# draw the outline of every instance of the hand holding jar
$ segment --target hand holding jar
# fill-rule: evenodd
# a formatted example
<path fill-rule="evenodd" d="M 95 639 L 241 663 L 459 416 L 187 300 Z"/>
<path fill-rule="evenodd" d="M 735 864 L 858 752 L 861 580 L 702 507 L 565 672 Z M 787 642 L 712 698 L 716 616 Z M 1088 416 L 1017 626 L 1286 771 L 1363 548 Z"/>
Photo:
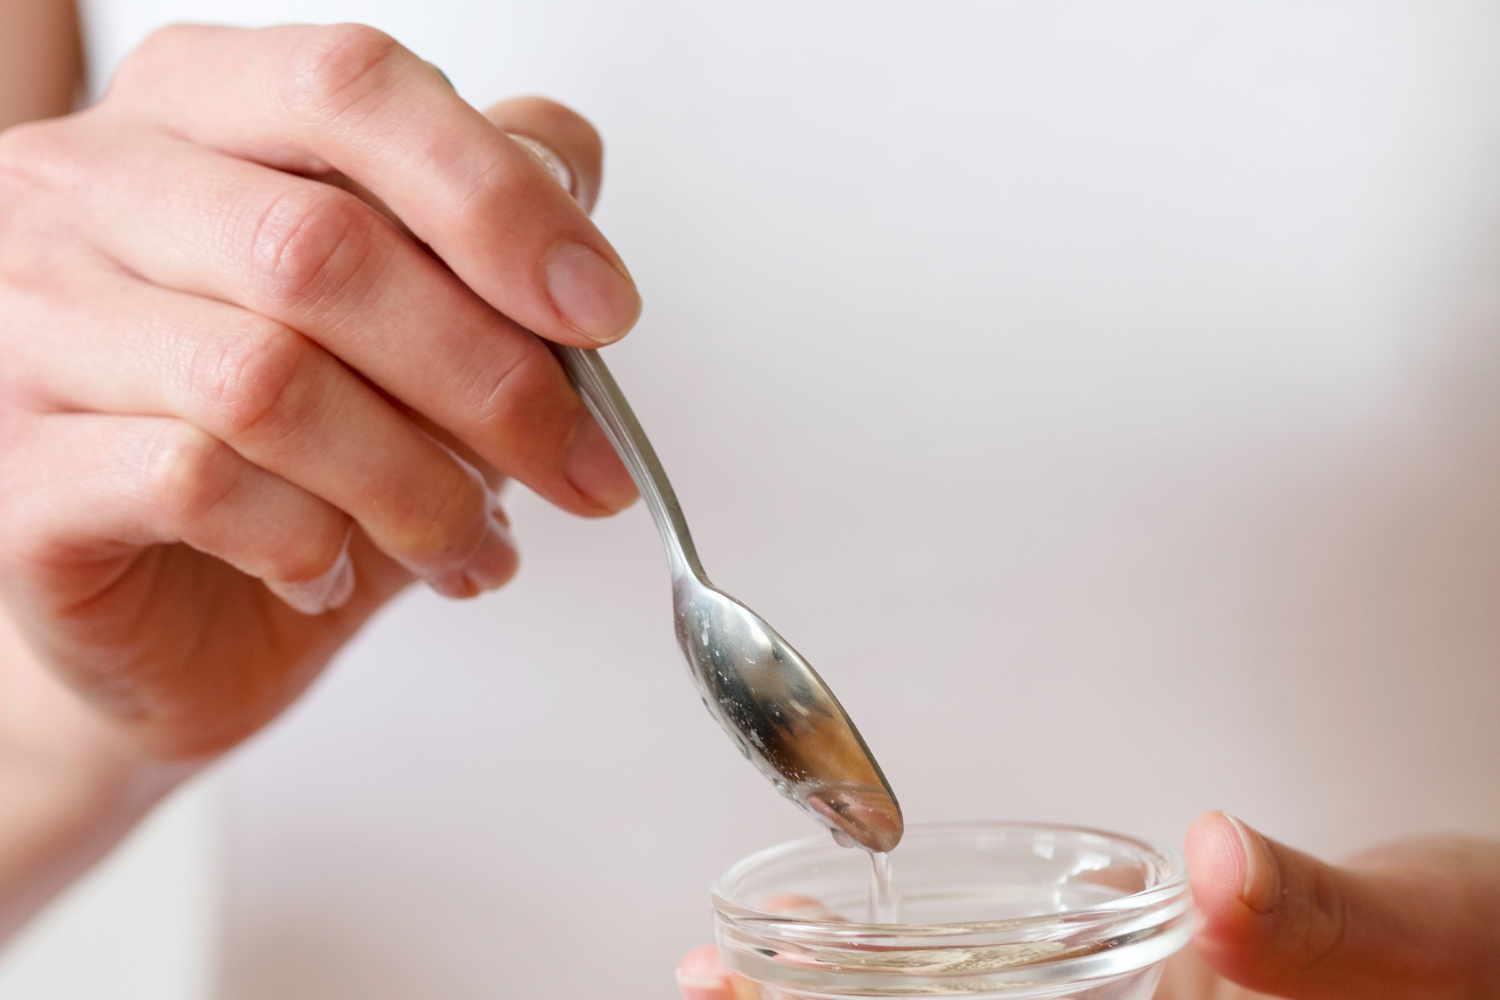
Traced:
<path fill-rule="evenodd" d="M 1237 819 L 1218 812 L 1202 816 L 1189 828 L 1186 853 L 1197 925 L 1191 946 L 1166 960 L 1157 988 L 1150 954 L 1133 963 L 1123 953 L 1146 949 L 1160 930 L 1171 936 L 1172 916 L 1158 912 L 1181 882 L 1168 857 L 1138 885 L 1125 885 L 1119 861 L 1154 861 L 1138 842 L 1076 830 L 1092 849 L 1065 856 L 1064 832 L 1044 831 L 1045 842 L 1025 843 L 1016 855 L 1043 855 L 1054 870 L 1040 875 L 1037 886 L 1121 882 L 1116 888 L 1134 892 L 1091 912 L 1084 894 L 1069 907 L 995 925 L 942 926 L 907 914 L 915 933 L 889 932 L 892 940 L 872 947 L 860 935 L 879 928 L 846 923 L 812 899 L 781 893 L 751 905 L 793 916 L 780 941 L 752 940 L 761 948 L 741 949 L 748 937 L 771 935 L 767 914 L 720 914 L 720 945 L 747 956 L 736 967 L 757 970 L 751 980 L 729 970 L 712 944 L 684 955 L 677 976 L 683 1000 L 789 1000 L 810 995 L 1085 997 L 1095 1000 L 1253 1000 L 1258 997 L 1328 1000 L 1363 998 L 1462 1000 L 1498 995 L 1500 979 L 1500 843 L 1454 837 L 1416 839 L 1378 848 L 1335 868 L 1266 838 Z M 772 866 L 768 852 L 731 869 L 714 894 L 722 912 L 721 894 L 749 887 Z M 934 971 L 931 943 L 951 930 L 963 957 L 949 969 Z M 1129 925 L 1113 938 L 1064 949 L 1105 919 Z M 971 895 L 988 874 L 1017 862 L 995 855 L 974 866 Z M 952 878 L 962 854 L 984 853 L 976 842 L 944 856 L 936 878 Z M 913 889 L 931 899 L 943 891 L 919 874 Z M 828 885 L 829 859 L 823 857 L 813 870 Z M 985 938 L 998 930 L 1014 939 L 1007 945 Z M 976 968 L 986 972 L 1004 984 L 976 981 Z M 821 972 L 820 990 L 798 991 Z M 1107 857 L 1113 843 L 1122 857 Z M 1025 825 L 1006 831 L 1014 839 Z"/>

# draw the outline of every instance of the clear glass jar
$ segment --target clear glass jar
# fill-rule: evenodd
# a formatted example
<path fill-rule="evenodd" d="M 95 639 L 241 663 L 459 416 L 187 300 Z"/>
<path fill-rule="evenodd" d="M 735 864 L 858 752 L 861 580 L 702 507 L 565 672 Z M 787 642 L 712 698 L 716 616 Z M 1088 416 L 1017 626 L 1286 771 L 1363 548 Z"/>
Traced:
<path fill-rule="evenodd" d="M 1165 959 L 1184 945 L 1192 932 L 1187 870 L 1180 852 L 1121 835 L 1081 828 L 1019 823 L 914 824 L 890 858 L 902 900 L 901 924 L 869 923 L 872 861 L 864 851 L 841 848 L 823 836 L 770 848 L 736 863 L 713 887 L 716 941 L 725 964 L 754 983 L 762 1000 L 865 997 L 964 996 L 970 1000 L 1052 998 L 1147 1000 L 1155 989 Z"/>

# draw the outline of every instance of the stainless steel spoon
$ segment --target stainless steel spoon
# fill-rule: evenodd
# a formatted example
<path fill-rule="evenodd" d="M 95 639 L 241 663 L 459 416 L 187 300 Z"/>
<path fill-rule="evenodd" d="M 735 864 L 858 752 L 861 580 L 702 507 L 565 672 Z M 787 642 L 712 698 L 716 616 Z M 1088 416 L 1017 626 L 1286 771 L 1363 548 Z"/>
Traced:
<path fill-rule="evenodd" d="M 676 634 L 704 703 L 742 752 L 781 792 L 835 832 L 841 843 L 856 843 L 874 852 L 888 852 L 899 843 L 904 829 L 901 810 L 877 762 L 836 698 L 809 664 L 757 614 L 710 583 L 702 567 L 678 500 L 650 443 L 602 358 L 593 350 L 556 347 L 567 373 L 631 474 L 661 534 L 672 576 Z"/>

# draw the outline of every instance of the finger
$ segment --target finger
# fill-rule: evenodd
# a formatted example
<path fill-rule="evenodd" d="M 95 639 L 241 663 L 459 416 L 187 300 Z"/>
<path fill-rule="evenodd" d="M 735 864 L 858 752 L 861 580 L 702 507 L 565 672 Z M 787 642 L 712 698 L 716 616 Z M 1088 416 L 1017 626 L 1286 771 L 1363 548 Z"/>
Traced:
<path fill-rule="evenodd" d="M 6 571 L 19 578 L 38 580 L 62 609 L 84 603 L 109 584 L 111 564 L 126 565 L 144 547 L 182 542 L 265 582 L 270 589 L 303 614 L 317 614 L 344 604 L 357 584 L 349 554 L 350 519 L 333 506 L 254 465 L 204 431 L 180 420 L 67 413 L 29 419 L 8 438 L 0 484 L 0 548 L 9 562 Z"/>
<path fill-rule="evenodd" d="M 433 68 L 383 34 L 360 25 L 296 26 L 253 31 L 179 26 L 158 32 L 121 69 L 110 94 L 113 105 L 199 143 L 283 169 L 312 174 L 338 170 L 379 197 L 479 295 L 524 328 L 561 343 L 591 348 L 623 337 L 639 315 L 640 299 L 622 261 L 572 198 L 558 186 L 535 159 L 462 100 Z"/>
<path fill-rule="evenodd" d="M 1275 1000 L 1270 995 L 1253 991 L 1224 979 L 1200 957 L 1194 947 L 1188 946 L 1166 960 L 1162 976 L 1151 1000 Z"/>
<path fill-rule="evenodd" d="M 170 139 L 114 142 L 79 127 L 61 127 L 30 135 L 24 157 L 45 196 L 58 200 L 97 249 L 127 270 L 156 285 L 232 303 L 303 333 L 384 391 L 451 432 L 491 464 L 568 510 L 593 515 L 619 510 L 636 496 L 628 475 L 542 342 L 498 313 L 365 205 L 344 192 Z M 101 177 L 88 164 L 111 164 Z"/>
<path fill-rule="evenodd" d="M 753 984 L 730 970 L 722 963 L 715 945 L 705 945 L 684 954 L 677 970 L 677 980 L 683 1000 L 757 1000 L 758 994 Z M 840 921 L 844 919 L 830 912 L 818 899 L 798 894 L 772 894 L 761 901 L 761 909 L 767 912 L 785 914 L 813 920 L 822 919 Z"/>
<path fill-rule="evenodd" d="M 714 945 L 706 945 L 692 950 L 683 956 L 676 971 L 676 976 L 682 1000 L 756 1000 L 757 995 L 752 984 L 731 972 L 722 962 Z"/>
<path fill-rule="evenodd" d="M 705 945 L 688 952 L 680 961 L 676 975 L 683 1000 L 756 1000 L 757 995 L 753 984 L 732 972 L 723 963 L 714 945 Z M 780 913 L 811 919 L 841 920 L 817 899 L 799 894 L 772 894 L 761 901 L 761 909 L 767 912 Z"/>
<path fill-rule="evenodd" d="M 1262 836 L 1239 820 L 1219 812 L 1196 819 L 1187 836 L 1187 852 L 1199 925 L 1194 942 L 1201 956 L 1223 975 L 1250 988 L 1297 1000 L 1459 996 L 1473 973 L 1473 944 L 1477 940 L 1463 888 L 1428 866 L 1359 869 L 1335 868 Z"/>
<path fill-rule="evenodd" d="M 44 351 L 22 345 L 13 361 L 28 368 L 41 404 L 61 409 L 179 417 L 201 428 L 255 464 L 350 514 L 381 550 L 449 596 L 467 596 L 503 585 L 515 571 L 516 557 L 508 530 L 494 515 L 491 495 L 476 470 L 441 446 L 340 363 L 295 330 L 233 306 L 157 289 L 124 275 L 99 277 L 92 295 L 52 316 Z M 96 331 L 107 325 L 119 334 L 100 339 Z"/>
<path fill-rule="evenodd" d="M 761 901 L 759 908 L 766 912 L 784 914 L 810 920 L 828 920 L 843 922 L 844 918 L 832 912 L 820 900 L 800 894 L 781 893 L 768 896 Z"/>
<path fill-rule="evenodd" d="M 485 109 L 485 117 L 539 158 L 553 175 L 586 212 L 591 212 L 597 200 L 602 178 L 603 147 L 598 133 L 584 118 L 562 105 L 540 97 L 521 97 L 500 102 Z"/>

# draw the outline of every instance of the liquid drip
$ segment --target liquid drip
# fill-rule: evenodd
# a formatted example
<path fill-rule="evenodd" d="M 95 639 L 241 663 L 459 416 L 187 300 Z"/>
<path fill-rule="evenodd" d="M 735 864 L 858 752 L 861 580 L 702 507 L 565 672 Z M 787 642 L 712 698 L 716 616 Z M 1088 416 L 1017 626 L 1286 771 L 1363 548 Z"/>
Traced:
<path fill-rule="evenodd" d="M 870 852 L 872 871 L 868 892 L 868 922 L 878 924 L 893 924 L 902 922 L 901 896 L 889 854 L 882 852 Z"/>

